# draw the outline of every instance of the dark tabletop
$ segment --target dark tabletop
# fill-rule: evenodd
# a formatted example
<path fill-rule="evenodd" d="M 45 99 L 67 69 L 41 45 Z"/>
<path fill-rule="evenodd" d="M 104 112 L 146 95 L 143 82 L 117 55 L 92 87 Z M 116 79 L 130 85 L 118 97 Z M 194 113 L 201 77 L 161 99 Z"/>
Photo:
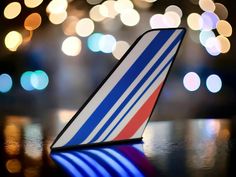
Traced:
<path fill-rule="evenodd" d="M 0 177 L 19 177 L 23 176 L 27 177 L 68 176 L 149 176 L 178 177 L 183 177 L 187 176 L 194 177 L 204 176 L 211 177 L 217 177 L 236 176 L 235 170 L 236 154 L 236 121 L 232 119 L 192 119 L 173 121 L 164 121 L 150 122 L 145 131 L 143 137 L 143 141 L 130 144 L 123 144 L 61 151 L 51 152 L 49 147 L 56 135 L 63 127 L 68 120 L 69 111 L 63 110 L 51 115 L 51 119 L 34 118 L 30 117 L 10 115 L 1 117 L 0 122 Z"/>

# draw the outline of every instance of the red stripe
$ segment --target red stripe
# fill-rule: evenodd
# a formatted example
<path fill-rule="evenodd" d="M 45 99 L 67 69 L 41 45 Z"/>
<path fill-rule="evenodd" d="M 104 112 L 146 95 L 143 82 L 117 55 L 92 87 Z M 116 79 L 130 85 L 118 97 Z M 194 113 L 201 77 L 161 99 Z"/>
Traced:
<path fill-rule="evenodd" d="M 148 99 L 138 111 L 132 118 L 120 133 L 116 136 L 114 140 L 119 140 L 131 138 L 142 125 L 148 118 L 150 115 L 152 110 L 155 105 L 156 100 L 159 94 L 162 87 L 163 83 L 159 85 L 159 86 L 155 91 Z"/>

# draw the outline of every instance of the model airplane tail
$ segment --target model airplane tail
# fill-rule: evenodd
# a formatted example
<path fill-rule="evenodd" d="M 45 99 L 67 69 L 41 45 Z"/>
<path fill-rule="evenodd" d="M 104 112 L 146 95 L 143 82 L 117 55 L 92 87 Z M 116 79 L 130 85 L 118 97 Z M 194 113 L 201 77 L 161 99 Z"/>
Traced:
<path fill-rule="evenodd" d="M 180 28 L 176 29 L 164 29 L 158 30 L 156 29 L 148 31 L 138 38 L 122 58 L 118 64 L 92 96 L 88 100 L 69 122 L 55 140 L 52 146 L 53 149 L 60 148 L 99 143 L 137 139 L 141 138 L 144 130 L 154 108 L 164 82 L 178 50 L 185 33 L 185 29 Z"/>

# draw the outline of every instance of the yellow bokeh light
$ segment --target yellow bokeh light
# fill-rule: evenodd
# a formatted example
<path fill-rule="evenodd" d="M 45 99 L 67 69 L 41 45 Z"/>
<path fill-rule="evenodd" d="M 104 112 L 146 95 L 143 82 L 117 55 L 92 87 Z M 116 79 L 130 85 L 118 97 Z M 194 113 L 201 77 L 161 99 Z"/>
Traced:
<path fill-rule="evenodd" d="M 201 9 L 205 11 L 209 11 L 213 12 L 215 9 L 215 5 L 213 1 L 211 0 L 199 0 L 199 5 Z"/>
<path fill-rule="evenodd" d="M 118 0 L 115 4 L 114 6 L 115 10 L 119 13 L 123 13 L 123 12 L 128 10 L 133 9 L 134 5 L 133 4 L 130 0 Z"/>
<path fill-rule="evenodd" d="M 174 5 L 172 5 L 168 6 L 165 10 L 165 12 L 174 12 L 178 14 L 181 19 L 183 14 L 182 11 L 178 6 Z"/>
<path fill-rule="evenodd" d="M 67 13 L 68 12 L 64 11 L 60 13 L 53 13 L 49 14 L 49 21 L 53 24 L 57 25 L 63 23 L 67 17 Z"/>
<path fill-rule="evenodd" d="M 21 10 L 21 4 L 18 2 L 13 2 L 9 4 L 5 7 L 4 12 L 4 17 L 8 19 L 12 19 L 15 18 L 20 14 Z"/>
<path fill-rule="evenodd" d="M 120 14 L 120 18 L 123 24 L 127 26 L 134 26 L 138 24 L 140 20 L 140 16 L 138 12 L 136 10 L 132 9 L 129 9 L 124 11 Z"/>
<path fill-rule="evenodd" d="M 99 22 L 103 21 L 106 17 L 101 14 L 100 11 L 100 5 L 97 5 L 92 8 L 91 9 L 89 12 L 89 15 L 91 19 L 97 22 Z"/>
<path fill-rule="evenodd" d="M 107 17 L 108 17 L 108 10 L 107 6 L 104 5 L 104 4 L 100 4 L 102 5 L 99 5 L 99 12 L 102 16 Z"/>
<path fill-rule="evenodd" d="M 11 173 L 19 173 L 21 170 L 21 164 L 19 160 L 17 159 L 12 159 L 10 161 L 9 159 L 6 163 L 6 166 L 7 170 Z"/>
<path fill-rule="evenodd" d="M 81 49 L 82 46 L 81 41 L 80 39 L 74 36 L 72 36 L 67 38 L 63 41 L 61 49 L 63 52 L 65 54 L 69 56 L 76 56 L 80 53 Z"/>
<path fill-rule="evenodd" d="M 149 3 L 145 1 L 135 0 L 133 0 L 134 5 L 138 8 L 143 9 L 147 9 L 151 7 L 152 5 L 152 3 Z"/>
<path fill-rule="evenodd" d="M 24 4 L 25 2 L 26 7 L 30 8 L 34 8 L 40 5 L 43 1 L 44 0 L 24 0 Z"/>
<path fill-rule="evenodd" d="M 215 12 L 220 19 L 223 20 L 227 19 L 228 15 L 228 10 L 227 9 L 223 4 L 219 3 L 215 3 L 215 7 L 216 7 L 214 12 Z"/>
<path fill-rule="evenodd" d="M 187 23 L 189 27 L 193 30 L 200 30 L 202 27 L 202 19 L 201 15 L 200 15 L 196 13 L 191 13 L 187 18 Z"/>
<path fill-rule="evenodd" d="M 30 31 L 33 30 L 37 29 L 41 24 L 42 20 L 40 14 L 36 13 L 33 13 L 31 14 L 25 19 L 24 24 L 25 29 L 30 30 Z"/>
<path fill-rule="evenodd" d="M 230 41 L 225 37 L 221 35 L 220 35 L 216 37 L 219 42 L 220 46 L 220 49 L 221 53 L 226 53 L 230 50 L 231 44 L 230 46 Z"/>
<path fill-rule="evenodd" d="M 84 19 L 79 20 L 77 24 L 76 25 L 76 32 L 79 36 L 84 37 L 86 37 L 90 35 L 94 30 L 94 23 L 91 19 L 87 18 L 82 18 Z"/>
<path fill-rule="evenodd" d="M 49 13 L 58 14 L 62 13 L 67 9 L 68 5 L 68 4 L 67 0 L 52 0 L 48 5 L 46 9 L 47 12 Z"/>
<path fill-rule="evenodd" d="M 19 32 L 15 31 L 12 31 L 8 33 L 5 38 L 5 46 L 11 51 L 16 51 L 17 49 L 21 44 L 23 40 L 22 36 Z"/>
<path fill-rule="evenodd" d="M 87 4 L 88 3 L 92 5 L 95 5 L 101 3 L 103 1 L 101 0 L 87 0 Z"/>
<path fill-rule="evenodd" d="M 64 22 L 63 21 L 63 25 L 62 28 L 63 26 L 63 31 L 65 35 L 74 35 L 76 31 L 75 30 L 76 25 L 78 21 L 78 18 L 75 16 L 68 16 Z"/>
<path fill-rule="evenodd" d="M 228 22 L 224 20 L 220 20 L 217 24 L 217 30 L 219 34 L 224 36 L 226 37 L 230 37 L 232 34 L 232 27 L 229 22 Z"/>
<path fill-rule="evenodd" d="M 130 47 L 129 43 L 128 43 L 125 41 L 117 41 L 115 49 L 112 51 L 113 56 L 117 59 L 120 60 L 118 59 L 122 59 L 121 58 L 129 48 Z"/>
<path fill-rule="evenodd" d="M 180 25 L 181 21 L 179 14 L 173 11 L 169 11 L 165 13 L 164 16 L 164 23 L 169 27 L 178 27 Z"/>
<path fill-rule="evenodd" d="M 106 1 L 102 4 L 107 8 L 108 12 L 107 10 L 107 16 L 105 16 L 111 18 L 115 18 L 115 17 L 118 13 L 116 9 L 115 8 L 116 1 L 112 0 L 108 1 Z"/>

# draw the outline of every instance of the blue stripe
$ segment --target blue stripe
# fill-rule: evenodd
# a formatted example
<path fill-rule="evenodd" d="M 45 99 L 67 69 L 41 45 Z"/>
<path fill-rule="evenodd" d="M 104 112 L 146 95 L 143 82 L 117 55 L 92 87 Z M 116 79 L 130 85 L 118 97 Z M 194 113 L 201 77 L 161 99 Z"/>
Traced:
<path fill-rule="evenodd" d="M 173 42 L 162 55 L 151 68 L 141 80 L 135 87 L 122 103 L 118 108 L 111 116 L 103 126 L 89 143 L 96 141 L 102 134 L 112 122 L 118 115 L 127 104 L 137 92 L 148 79 L 152 74 L 164 60 L 166 57 L 180 40 L 182 36 L 182 34 L 181 32 Z"/>
<path fill-rule="evenodd" d="M 84 139 L 88 137 L 91 132 L 98 124 L 119 98 L 129 86 L 135 79 L 138 75 L 144 68 L 154 56 L 157 52 L 164 44 L 169 38 L 176 30 L 167 30 L 165 31 L 160 31 L 157 36 L 153 39 L 151 43 L 144 51 L 121 79 L 113 89 L 101 103 L 98 107 L 84 124 L 81 128 L 72 138 L 66 145 L 72 145 L 80 143 L 84 141 Z"/>
<path fill-rule="evenodd" d="M 109 133 L 102 141 L 103 141 L 108 138 L 108 137 L 114 130 L 124 118 L 130 111 L 141 98 L 150 87 L 153 83 L 162 73 L 166 68 L 173 60 L 173 58 L 168 61 L 168 62 L 162 69 L 158 74 L 147 87 L 137 99 L 126 112 L 118 122 L 112 129 Z"/>

